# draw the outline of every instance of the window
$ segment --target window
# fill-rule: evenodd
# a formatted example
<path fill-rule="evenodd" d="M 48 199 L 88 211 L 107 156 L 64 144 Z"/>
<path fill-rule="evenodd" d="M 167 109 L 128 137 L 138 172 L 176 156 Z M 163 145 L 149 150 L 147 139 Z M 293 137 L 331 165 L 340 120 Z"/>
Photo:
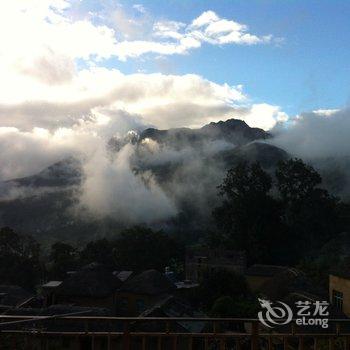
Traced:
<path fill-rule="evenodd" d="M 343 293 L 335 290 L 333 290 L 332 295 L 332 300 L 334 305 L 337 309 L 342 310 L 343 306 Z"/>

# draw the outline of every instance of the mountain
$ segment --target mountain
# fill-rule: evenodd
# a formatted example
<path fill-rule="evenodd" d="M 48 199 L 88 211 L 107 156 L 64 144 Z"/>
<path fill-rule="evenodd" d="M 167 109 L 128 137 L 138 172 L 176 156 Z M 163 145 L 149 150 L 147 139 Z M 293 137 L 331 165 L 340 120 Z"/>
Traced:
<path fill-rule="evenodd" d="M 162 130 L 152 128 L 146 129 L 138 135 L 134 132 L 128 133 L 125 138 L 113 138 L 107 143 L 111 158 L 128 143 L 134 144 L 135 152 L 130 160 L 130 165 L 134 173 L 143 178 L 146 184 L 151 174 L 167 196 L 175 203 L 181 215 L 185 214 L 185 230 L 194 230 L 210 221 L 212 207 L 218 203 L 217 187 L 221 182 L 227 170 L 241 161 L 253 162 L 258 161 L 267 169 L 273 169 L 277 162 L 289 157 L 286 151 L 265 142 L 272 136 L 263 130 L 249 127 L 244 121 L 232 119 L 224 122 L 212 123 L 198 129 L 183 128 Z M 42 241 L 49 242 L 59 239 L 82 241 L 114 231 L 125 225 L 116 218 L 97 218 L 86 220 L 86 216 L 77 214 L 77 206 L 84 176 L 81 161 L 70 156 L 33 175 L 0 183 L 0 226 L 10 226 L 19 231 L 30 233 Z M 178 221 L 170 219 L 165 223 L 154 223 L 160 227 L 170 227 L 178 225 Z M 158 146 L 150 149 L 150 140 Z"/>
<path fill-rule="evenodd" d="M 222 121 L 215 123 L 213 122 L 198 129 L 181 128 L 165 130 L 160 130 L 152 128 L 149 128 L 143 131 L 140 135 L 140 140 L 151 139 L 161 144 L 165 144 L 176 149 L 190 146 L 193 147 L 200 146 L 207 142 L 218 140 L 222 140 L 233 144 L 239 146 L 255 140 L 266 139 L 270 138 L 270 134 L 261 129 L 249 127 L 244 121 L 235 119 L 230 119 L 224 122 Z"/>
<path fill-rule="evenodd" d="M 73 157 L 68 157 L 44 169 L 38 173 L 34 175 L 26 177 L 14 179 L 5 182 L 10 186 L 35 187 L 61 187 L 79 185 L 81 181 L 82 167 L 81 162 L 77 159 Z"/>
<path fill-rule="evenodd" d="M 231 165 L 240 161 L 258 162 L 265 168 L 274 167 L 279 161 L 288 159 L 289 157 L 287 152 L 277 147 L 267 143 L 258 142 L 254 142 L 238 147 L 234 148 L 233 150 L 225 151 L 221 152 L 220 156 L 224 159 L 225 164 Z"/>

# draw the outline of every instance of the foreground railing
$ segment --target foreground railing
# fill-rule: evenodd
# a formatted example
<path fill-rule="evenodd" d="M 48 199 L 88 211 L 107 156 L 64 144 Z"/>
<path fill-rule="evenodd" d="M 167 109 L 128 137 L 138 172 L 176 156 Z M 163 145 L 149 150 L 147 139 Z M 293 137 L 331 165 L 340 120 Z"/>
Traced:
<path fill-rule="evenodd" d="M 298 327 L 292 322 L 288 325 L 274 329 L 265 329 L 257 319 L 231 318 L 185 318 L 181 317 L 165 318 L 152 317 L 142 318 L 75 316 L 64 316 L 60 315 L 46 316 L 18 316 L 0 315 L 0 350 L 7 349 L 23 349 L 27 350 L 42 349 L 55 349 L 108 350 L 114 349 L 129 350 L 225 350 L 264 349 L 268 350 L 291 349 L 311 349 L 350 350 L 350 320 L 329 320 L 329 328 L 325 329 L 319 328 Z"/>

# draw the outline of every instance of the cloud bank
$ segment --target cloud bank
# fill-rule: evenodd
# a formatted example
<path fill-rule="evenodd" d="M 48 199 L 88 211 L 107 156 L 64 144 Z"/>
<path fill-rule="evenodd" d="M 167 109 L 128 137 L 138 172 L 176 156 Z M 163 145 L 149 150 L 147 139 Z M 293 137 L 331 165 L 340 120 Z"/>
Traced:
<path fill-rule="evenodd" d="M 325 157 L 346 157 L 350 155 L 350 145 L 349 141 L 350 127 L 350 109 L 346 108 L 339 110 L 320 110 L 302 114 L 286 125 L 279 125 L 271 132 L 276 135 L 273 140 L 274 144 L 289 151 L 296 156 L 308 159 Z"/>
<path fill-rule="evenodd" d="M 132 15 L 123 7 L 115 6 L 94 12 L 81 10 L 83 2 L 71 0 L 13 0 L 0 7 L 0 148 L 0 181 L 31 175 L 56 162 L 72 155 L 84 161 L 85 178 L 81 200 L 84 206 L 101 215 L 119 215 L 127 221 L 132 217 L 139 221 L 149 217 L 160 221 L 176 212 L 176 208 L 152 177 L 142 178 L 131 171 L 130 162 L 134 149 L 126 147 L 116 159 L 110 160 L 104 148 L 110 137 L 120 137 L 130 130 L 141 130 L 150 126 L 164 129 L 176 127 L 199 127 L 209 122 L 237 118 L 246 120 L 250 125 L 268 129 L 288 117 L 279 107 L 267 104 L 255 104 L 240 85 L 219 84 L 194 74 L 174 75 L 156 73 L 125 74 L 110 65 L 108 60 L 148 59 L 160 55 L 184 55 L 204 45 L 253 45 L 273 43 L 276 39 L 271 35 L 261 35 L 252 32 L 247 25 L 221 17 L 212 11 L 206 11 L 187 23 L 155 18 L 140 4 L 134 5 Z"/>

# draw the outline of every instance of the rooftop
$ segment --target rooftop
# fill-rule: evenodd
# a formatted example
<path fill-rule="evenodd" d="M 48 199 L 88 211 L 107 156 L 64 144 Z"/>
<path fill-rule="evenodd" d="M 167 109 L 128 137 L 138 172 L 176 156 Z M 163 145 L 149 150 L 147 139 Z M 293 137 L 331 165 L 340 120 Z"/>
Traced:
<path fill-rule="evenodd" d="M 62 283 L 62 281 L 50 281 L 42 285 L 43 288 L 55 288 L 61 285 Z"/>
<path fill-rule="evenodd" d="M 124 292 L 145 295 L 158 295 L 167 293 L 175 290 L 176 286 L 163 274 L 156 270 L 152 269 L 151 270 L 147 270 L 137 275 L 132 277 L 125 282 L 119 290 L 119 291 Z"/>
<path fill-rule="evenodd" d="M 57 289 L 57 295 L 71 296 L 88 297 L 102 298 L 110 295 L 120 287 L 122 282 L 117 278 L 109 268 L 101 265 L 97 266 L 92 266 L 88 268 L 84 268 L 71 275 L 60 284 Z"/>
<path fill-rule="evenodd" d="M 22 288 L 18 286 L 14 285 L 0 285 L 0 304 L 2 305 L 11 306 L 15 306 L 24 302 L 33 296 L 33 295 Z"/>
<path fill-rule="evenodd" d="M 256 264 L 251 266 L 246 270 L 245 274 L 249 276 L 274 277 L 273 276 L 284 271 L 288 270 L 288 267 L 284 266 L 272 265 Z"/>

